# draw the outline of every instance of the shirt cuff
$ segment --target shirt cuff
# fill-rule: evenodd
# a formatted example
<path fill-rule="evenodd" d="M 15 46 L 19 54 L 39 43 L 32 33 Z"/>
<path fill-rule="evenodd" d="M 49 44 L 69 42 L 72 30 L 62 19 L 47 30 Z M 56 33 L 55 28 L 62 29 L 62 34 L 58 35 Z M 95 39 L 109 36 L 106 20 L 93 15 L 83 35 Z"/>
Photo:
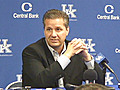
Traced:
<path fill-rule="evenodd" d="M 88 69 L 94 69 L 94 57 L 92 57 L 92 60 L 87 62 L 85 61 L 86 66 L 87 64 Z"/>
<path fill-rule="evenodd" d="M 64 55 L 61 55 L 58 59 L 58 61 L 62 68 L 64 70 L 70 62 L 71 62 L 69 58 Z"/>

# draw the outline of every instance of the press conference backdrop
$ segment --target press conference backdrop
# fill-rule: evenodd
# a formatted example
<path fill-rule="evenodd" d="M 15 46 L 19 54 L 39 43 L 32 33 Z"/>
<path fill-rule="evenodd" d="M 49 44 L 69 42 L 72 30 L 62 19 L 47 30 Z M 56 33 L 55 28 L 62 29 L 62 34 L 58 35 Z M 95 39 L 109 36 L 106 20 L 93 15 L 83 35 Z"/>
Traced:
<path fill-rule="evenodd" d="M 44 30 L 42 22 L 42 19 L 43 15 L 47 10 L 52 9 L 57 9 L 62 10 L 68 14 L 70 18 L 70 33 L 67 39 L 71 40 L 76 37 L 78 38 L 82 38 L 87 45 L 90 53 L 93 55 L 95 55 L 100 52 L 106 56 L 110 63 L 109 64 L 113 69 L 118 76 L 119 79 L 120 77 L 120 25 L 120 0 L 0 0 L 0 86 L 1 88 L 5 88 L 10 84 L 14 82 L 21 81 L 22 81 L 21 76 L 22 78 L 22 50 L 28 45 L 38 40 L 43 37 L 44 37 Z M 118 84 L 116 79 L 114 75 L 111 72 L 107 71 L 106 76 L 106 85 L 114 85 Z"/>

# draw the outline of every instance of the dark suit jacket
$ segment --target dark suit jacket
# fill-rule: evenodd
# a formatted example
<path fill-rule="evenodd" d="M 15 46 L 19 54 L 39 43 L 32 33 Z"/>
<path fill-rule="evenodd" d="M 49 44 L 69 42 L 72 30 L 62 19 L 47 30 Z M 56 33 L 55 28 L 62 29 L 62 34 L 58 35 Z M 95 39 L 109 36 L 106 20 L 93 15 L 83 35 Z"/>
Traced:
<path fill-rule="evenodd" d="M 22 55 L 23 61 L 22 79 L 23 81 L 22 85 L 25 86 L 30 86 L 34 88 L 38 88 L 53 87 L 58 87 L 58 86 L 57 82 L 59 78 L 64 77 L 64 82 L 65 84 L 68 83 L 76 85 L 78 85 L 82 84 L 83 78 L 83 74 L 86 69 L 87 69 L 86 65 L 85 65 L 83 60 L 82 60 L 80 55 L 76 55 L 71 58 L 71 62 L 63 71 L 60 65 L 57 61 L 55 61 L 51 53 L 46 44 L 45 39 L 46 38 L 43 38 L 41 39 L 35 43 L 32 44 L 25 48 Z M 97 83 L 102 84 L 104 84 L 104 76 L 102 71 L 97 63 L 95 63 L 95 70 L 96 70 L 98 74 L 98 78 Z M 66 43 L 66 47 L 68 43 L 68 41 L 67 40 Z"/>

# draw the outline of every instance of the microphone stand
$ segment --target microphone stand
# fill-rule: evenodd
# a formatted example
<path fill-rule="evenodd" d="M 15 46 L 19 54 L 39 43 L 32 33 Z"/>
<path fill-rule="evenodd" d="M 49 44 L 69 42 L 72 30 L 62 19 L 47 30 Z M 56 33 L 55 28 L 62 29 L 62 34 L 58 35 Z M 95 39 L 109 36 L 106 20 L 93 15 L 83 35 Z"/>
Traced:
<path fill-rule="evenodd" d="M 106 72 L 106 68 L 107 67 L 103 66 L 103 70 L 104 76 L 104 86 L 105 84 L 105 78 Z"/>
<path fill-rule="evenodd" d="M 118 82 L 118 88 L 120 88 L 120 80 L 118 79 L 117 74 L 105 62 L 103 67 L 103 71 L 105 76 L 106 68 L 112 73 L 114 74 Z M 107 68 L 108 67 L 108 68 Z"/>

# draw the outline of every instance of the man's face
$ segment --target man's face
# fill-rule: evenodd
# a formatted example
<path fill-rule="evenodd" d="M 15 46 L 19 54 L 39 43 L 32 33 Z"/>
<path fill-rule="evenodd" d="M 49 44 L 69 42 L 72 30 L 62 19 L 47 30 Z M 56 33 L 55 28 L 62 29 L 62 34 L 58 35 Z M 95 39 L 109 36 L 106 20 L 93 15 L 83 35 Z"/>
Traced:
<path fill-rule="evenodd" d="M 45 30 L 44 31 L 45 37 L 48 43 L 51 47 L 55 49 L 56 48 L 62 47 L 66 38 L 66 36 L 67 36 L 69 32 L 69 28 L 66 28 L 64 24 L 64 22 L 62 18 L 57 18 L 59 19 L 46 19 L 45 22 Z"/>

